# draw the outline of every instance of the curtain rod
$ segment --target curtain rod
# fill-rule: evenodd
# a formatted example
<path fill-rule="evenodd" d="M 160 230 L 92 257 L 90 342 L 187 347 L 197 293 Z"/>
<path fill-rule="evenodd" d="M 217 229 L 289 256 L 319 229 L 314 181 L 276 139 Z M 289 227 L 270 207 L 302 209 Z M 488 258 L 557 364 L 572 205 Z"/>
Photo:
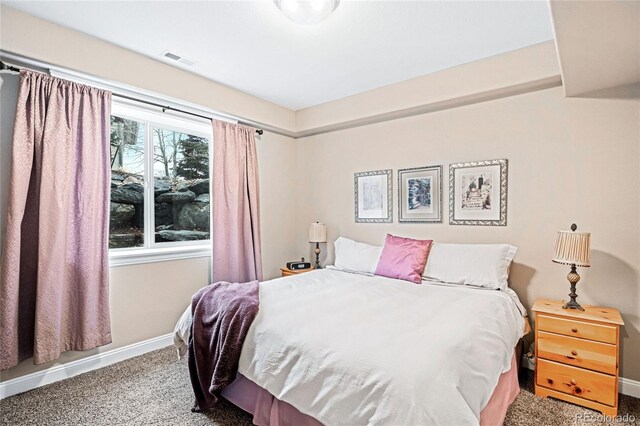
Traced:
<path fill-rule="evenodd" d="M 190 115 L 209 120 L 211 120 L 214 118 L 191 112 L 176 108 L 166 105 L 162 105 L 154 102 L 148 101 L 125 95 L 112 92 L 113 96 L 149 105 L 161 108 L 164 113 L 168 110 L 181 113 Z M 0 61 L 0 71 L 5 70 L 16 72 L 20 72 L 22 68 L 15 67 L 4 63 L 5 62 Z M 256 128 L 256 133 L 261 136 L 264 132 L 263 129 Z M 249 125 L 249 127 L 255 127 L 250 125 Z"/>

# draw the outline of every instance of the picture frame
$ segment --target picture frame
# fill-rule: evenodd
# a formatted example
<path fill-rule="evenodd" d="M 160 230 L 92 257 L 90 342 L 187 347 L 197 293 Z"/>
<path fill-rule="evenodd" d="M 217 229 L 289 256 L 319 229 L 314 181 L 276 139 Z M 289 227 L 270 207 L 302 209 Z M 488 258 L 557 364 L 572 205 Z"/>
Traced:
<path fill-rule="evenodd" d="M 491 160 L 450 164 L 449 169 L 449 224 L 454 225 L 499 226 L 507 226 L 507 194 L 508 162 L 506 158 L 505 159 Z"/>
<path fill-rule="evenodd" d="M 392 223 L 392 169 L 360 172 L 354 174 L 354 211 L 356 223 Z"/>
<path fill-rule="evenodd" d="M 442 165 L 400 169 L 398 171 L 398 221 L 401 223 L 442 223 Z"/>

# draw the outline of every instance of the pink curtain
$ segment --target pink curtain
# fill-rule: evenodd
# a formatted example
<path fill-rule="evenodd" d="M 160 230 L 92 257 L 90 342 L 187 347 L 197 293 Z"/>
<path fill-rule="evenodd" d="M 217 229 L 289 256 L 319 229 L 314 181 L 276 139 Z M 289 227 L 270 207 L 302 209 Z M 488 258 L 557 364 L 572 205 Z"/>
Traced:
<path fill-rule="evenodd" d="M 108 235 L 110 128 L 111 93 L 33 72 L 22 70 L 16 113 L 6 230 L 1 270 L 0 301 L 0 369 L 6 369 L 31 356 L 36 365 L 57 359 L 62 351 L 91 349 L 111 342 L 108 288 Z"/>
<path fill-rule="evenodd" d="M 258 170 L 255 140 L 255 129 L 249 127 L 216 120 L 213 120 L 214 149 L 213 160 L 213 252 L 212 273 L 213 281 L 246 282 L 254 280 L 262 281 L 262 270 L 260 236 Z"/>

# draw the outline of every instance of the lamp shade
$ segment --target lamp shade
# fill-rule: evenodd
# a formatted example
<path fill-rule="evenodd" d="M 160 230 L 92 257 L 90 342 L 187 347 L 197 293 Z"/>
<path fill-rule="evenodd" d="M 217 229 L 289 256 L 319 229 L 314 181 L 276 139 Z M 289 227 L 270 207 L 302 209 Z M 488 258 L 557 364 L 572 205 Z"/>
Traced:
<path fill-rule="evenodd" d="M 557 263 L 570 265 L 574 264 L 577 266 L 586 267 L 590 267 L 590 233 L 570 231 L 558 231 L 555 246 L 555 252 L 552 261 Z"/>
<path fill-rule="evenodd" d="M 320 223 L 316 222 L 311 224 L 309 228 L 309 242 L 316 243 L 324 243 L 327 241 L 326 234 L 326 226 L 324 223 Z"/>

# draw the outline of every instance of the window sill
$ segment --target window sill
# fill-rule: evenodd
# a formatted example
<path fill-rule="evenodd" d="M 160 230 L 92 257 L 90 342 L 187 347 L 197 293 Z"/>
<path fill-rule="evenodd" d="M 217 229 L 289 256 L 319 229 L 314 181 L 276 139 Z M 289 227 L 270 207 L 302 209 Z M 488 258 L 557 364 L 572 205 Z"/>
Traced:
<path fill-rule="evenodd" d="M 150 263 L 204 257 L 211 257 L 212 253 L 211 245 L 203 245 L 177 246 L 166 248 L 162 248 L 144 249 L 142 248 L 110 250 L 109 257 L 109 266 L 114 267 Z"/>

